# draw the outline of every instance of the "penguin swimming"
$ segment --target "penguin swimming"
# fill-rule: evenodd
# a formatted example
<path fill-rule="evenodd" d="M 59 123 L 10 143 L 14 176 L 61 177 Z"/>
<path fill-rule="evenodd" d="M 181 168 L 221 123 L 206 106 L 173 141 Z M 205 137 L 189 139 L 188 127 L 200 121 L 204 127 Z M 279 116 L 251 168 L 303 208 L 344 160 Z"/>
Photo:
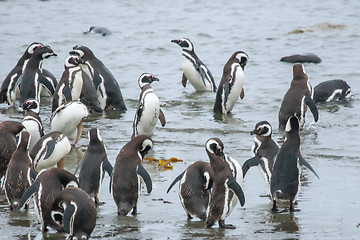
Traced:
<path fill-rule="evenodd" d="M 61 191 L 57 194 L 51 208 L 51 216 L 54 222 L 63 227 L 65 232 L 69 234 L 67 239 L 70 240 L 74 237 L 78 239 L 85 240 L 89 238 L 96 224 L 96 219 L 97 215 L 96 208 L 94 203 L 88 194 L 79 188 L 73 187 L 68 187 Z"/>
<path fill-rule="evenodd" d="M 225 224 L 225 219 L 230 213 L 232 209 L 231 206 L 231 201 L 229 194 L 231 190 L 237 197 L 240 201 L 242 207 L 245 203 L 245 199 L 244 194 L 241 187 L 234 177 L 229 164 L 222 156 L 223 154 L 222 150 L 222 146 L 216 138 L 212 138 L 207 141 L 205 145 L 207 153 L 209 157 L 211 166 L 214 171 L 214 179 L 211 196 L 210 203 L 210 209 L 206 223 L 208 228 L 212 227 L 216 220 L 221 228 L 235 229 L 235 226 L 229 224 Z M 242 178 L 242 171 L 241 176 Z"/>
<path fill-rule="evenodd" d="M 165 116 L 160 108 L 159 98 L 157 96 L 154 92 L 150 84 L 154 81 L 159 81 L 159 79 L 148 73 L 143 73 L 140 77 L 138 81 L 139 86 L 142 90 L 140 96 L 138 105 L 133 124 L 133 131 L 132 138 L 141 135 L 147 135 L 151 137 L 154 133 L 157 120 L 159 119 L 161 123 L 162 127 L 164 127 L 166 123 Z"/>
<path fill-rule="evenodd" d="M 179 195 L 181 203 L 183 207 L 187 214 L 187 218 L 191 220 L 193 215 L 205 222 L 207 215 L 206 213 L 209 202 L 210 196 L 210 190 L 212 186 L 214 178 L 214 172 L 211 166 L 208 162 L 201 161 L 197 161 L 188 166 L 185 171 L 175 178 L 175 179 L 168 188 L 167 193 L 169 192 L 172 187 L 176 184 L 176 182 L 180 181 L 179 188 Z"/>
<path fill-rule="evenodd" d="M 225 65 L 223 69 L 223 74 L 216 94 L 216 98 L 213 110 L 215 114 L 226 114 L 230 113 L 236 102 L 239 98 L 244 99 L 244 91 L 243 87 L 244 81 L 244 68 L 248 61 L 248 56 L 245 52 L 241 51 L 237 51 L 232 55 Z"/>
<path fill-rule="evenodd" d="M 102 110 L 115 108 L 116 110 L 125 111 L 126 109 L 125 103 L 123 99 L 119 85 L 117 81 L 110 71 L 106 67 L 99 59 L 95 57 L 94 53 L 87 47 L 79 45 L 73 47 L 73 51 L 69 53 L 72 54 L 79 55 L 86 63 L 80 65 L 83 69 L 90 77 L 95 85 L 96 91 L 97 89 L 97 94 Z"/>
<path fill-rule="evenodd" d="M 313 99 L 315 103 L 324 102 L 330 102 L 328 101 L 338 100 L 346 104 L 348 102 L 347 100 L 351 95 L 351 89 L 349 85 L 348 85 L 346 81 L 340 79 L 336 79 L 334 80 L 330 80 L 319 83 L 318 85 L 314 87 L 314 90 Z"/>
<path fill-rule="evenodd" d="M 90 33 L 99 34 L 103 36 L 106 36 L 111 34 L 111 31 L 104 27 L 93 26 L 87 31 L 83 33 L 86 34 Z"/>
<path fill-rule="evenodd" d="M 88 131 L 89 141 L 88 147 L 83 157 L 80 161 L 75 171 L 74 176 L 80 166 L 79 181 L 79 187 L 87 193 L 94 198 L 96 207 L 99 203 L 98 194 L 103 180 L 105 171 L 111 176 L 113 168 L 109 162 L 107 156 L 104 144 L 100 135 L 99 129 L 93 128 Z"/>
<path fill-rule="evenodd" d="M 182 49 L 182 67 L 183 71 L 182 80 L 182 84 L 185 88 L 188 80 L 189 80 L 193 87 L 198 91 L 209 91 L 216 92 L 216 87 L 213 76 L 210 71 L 205 65 L 198 57 L 195 53 L 193 43 L 189 39 L 185 38 L 170 41 L 179 45 Z"/>
<path fill-rule="evenodd" d="M 300 185 L 301 166 L 305 166 L 315 174 L 319 178 L 315 171 L 311 166 L 301 155 L 300 148 L 300 144 L 299 129 L 300 127 L 298 118 L 295 116 L 293 116 L 288 119 L 285 130 L 286 132 L 286 136 L 285 141 L 282 145 L 276 157 L 273 167 L 272 174 L 270 182 L 270 193 L 273 204 L 272 210 L 275 211 L 277 210 L 277 201 L 290 202 L 290 211 L 294 211 L 294 202 L 299 191 Z"/>
<path fill-rule="evenodd" d="M 150 176 L 141 163 L 145 155 L 151 150 L 153 143 L 149 136 L 140 135 L 130 140 L 122 149 L 117 156 L 110 184 L 110 189 L 112 189 L 113 197 L 117 207 L 117 211 L 119 215 L 127 215 L 132 208 L 132 215 L 137 214 L 137 204 L 140 188 L 140 177 L 145 183 L 148 193 L 152 192 L 152 182 Z"/>
<path fill-rule="evenodd" d="M 318 56 L 314 54 L 309 53 L 307 54 L 299 54 L 287 56 L 281 58 L 280 61 L 284 62 L 295 63 L 320 63 L 321 61 L 321 60 Z"/>
<path fill-rule="evenodd" d="M 284 131 L 286 125 L 289 118 L 295 114 L 298 119 L 300 124 L 300 129 L 304 126 L 307 107 L 309 107 L 313 115 L 315 122 L 317 122 L 319 117 L 317 107 L 315 103 L 312 98 L 312 88 L 309 82 L 308 77 L 306 73 L 302 64 L 295 64 L 293 67 L 293 78 L 290 87 L 286 93 L 282 101 L 279 113 L 279 130 Z"/>

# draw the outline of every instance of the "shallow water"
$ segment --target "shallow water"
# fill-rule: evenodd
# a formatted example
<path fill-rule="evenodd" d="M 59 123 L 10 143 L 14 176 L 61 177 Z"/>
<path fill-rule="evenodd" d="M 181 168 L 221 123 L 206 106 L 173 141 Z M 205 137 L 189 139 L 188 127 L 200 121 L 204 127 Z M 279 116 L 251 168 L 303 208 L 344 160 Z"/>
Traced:
<path fill-rule="evenodd" d="M 244 1 L 206 3 L 202 1 L 188 0 L 179 2 L 167 1 L 77 1 L 18 1 L 0 1 L 0 78 L 4 78 L 13 67 L 30 42 L 39 41 L 50 46 L 59 56 L 44 61 L 44 68 L 49 70 L 59 79 L 62 73 L 64 61 L 72 47 L 77 44 L 88 46 L 105 64 L 112 72 L 119 82 L 128 110 L 122 114 L 110 111 L 102 114 L 92 114 L 85 120 L 83 137 L 77 145 L 66 157 L 66 169 L 72 172 L 85 151 L 88 143 L 86 131 L 93 127 L 99 127 L 106 146 L 109 161 L 113 164 L 119 151 L 131 137 L 132 124 L 140 91 L 137 84 L 138 77 L 144 72 L 150 72 L 161 79 L 152 85 L 160 99 L 167 121 L 163 129 L 159 123 L 153 138 L 155 147 L 148 157 L 167 159 L 174 156 L 185 161 L 173 164 L 173 170 L 159 171 L 156 164 L 143 163 L 153 179 L 153 192 L 147 195 L 143 189 L 138 205 L 138 216 L 118 217 L 112 195 L 108 192 L 109 176 L 105 176 L 99 198 L 104 204 L 98 208 L 97 224 L 91 237 L 106 239 L 241 239 L 357 239 L 360 233 L 359 176 L 360 172 L 359 151 L 359 67 L 359 20 L 360 2 L 355 0 L 309 1 Z M 281 144 L 282 134 L 277 131 L 277 116 L 281 101 L 292 78 L 292 64 L 280 62 L 280 58 L 287 55 L 308 52 L 317 54 L 323 61 L 319 64 L 303 64 L 313 86 L 325 80 L 340 78 L 346 80 L 352 88 L 353 96 L 351 106 L 345 107 L 338 103 L 323 104 L 319 105 L 320 121 L 314 124 L 311 114 L 307 116 L 305 129 L 301 134 L 302 153 L 319 175 L 319 180 L 305 168 L 295 214 L 284 211 L 274 214 L 270 211 L 271 203 L 268 198 L 258 196 L 268 194 L 267 186 L 257 169 L 250 169 L 243 184 L 246 202 L 244 207 L 237 206 L 225 221 L 236 226 L 236 230 L 222 230 L 216 225 L 210 229 L 205 229 L 205 223 L 195 219 L 188 222 L 179 200 L 176 186 L 166 195 L 167 186 L 191 163 L 198 160 L 209 161 L 203 146 L 209 137 L 218 137 L 225 143 L 225 152 L 242 163 L 252 156 L 250 152 L 253 140 L 249 133 L 257 121 L 268 120 L 274 127 L 274 138 Z M 184 89 L 181 84 L 181 49 L 169 40 L 187 36 L 195 44 L 195 52 L 209 68 L 218 84 L 222 74 L 222 68 L 234 51 L 243 50 L 249 55 L 249 62 L 245 69 L 245 98 L 235 105 L 232 114 L 221 119 L 215 119 L 212 112 L 215 93 L 196 93 L 190 84 Z M 66 235 L 51 230 L 43 235 L 33 208 L 19 212 L 10 212 L 4 193 L 0 192 L 0 233 L 2 239 L 63 239 Z M 41 116 L 46 132 L 50 132 L 50 100 L 45 97 L 42 101 Z M 14 119 L 20 121 L 23 117 L 3 103 L 0 107 L 0 120 Z M 107 27 L 113 34 L 105 37 L 82 33 L 94 25 Z M 327 27 L 323 23 L 346 26 L 337 28 Z M 303 34 L 288 34 L 297 29 L 305 30 Z"/>

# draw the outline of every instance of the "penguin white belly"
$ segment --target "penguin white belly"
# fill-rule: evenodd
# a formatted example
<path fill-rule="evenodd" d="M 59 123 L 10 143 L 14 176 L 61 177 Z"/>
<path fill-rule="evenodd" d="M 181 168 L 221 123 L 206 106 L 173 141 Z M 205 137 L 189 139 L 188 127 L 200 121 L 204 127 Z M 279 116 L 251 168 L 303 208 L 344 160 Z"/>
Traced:
<path fill-rule="evenodd" d="M 240 66 L 236 72 L 236 77 L 234 81 L 235 81 L 229 93 L 227 102 L 225 104 L 227 111 L 231 111 L 234 105 L 239 98 L 242 90 L 243 89 L 244 79 L 244 73 Z"/>
<path fill-rule="evenodd" d="M 223 211 L 220 217 L 220 220 L 225 220 L 226 217 L 229 216 L 229 215 L 231 211 L 230 206 L 231 206 L 231 202 L 229 205 L 229 191 L 230 191 L 227 185 L 227 181 L 228 181 L 227 179 L 224 185 L 225 185 L 224 204 Z"/>
<path fill-rule="evenodd" d="M 83 86 L 82 72 L 77 69 L 73 77 L 71 93 L 72 100 L 78 100 L 80 97 Z"/>
<path fill-rule="evenodd" d="M 106 101 L 107 97 L 106 90 L 104 84 L 104 80 L 102 76 L 100 76 L 102 80 L 102 81 L 98 87 L 97 90 L 97 97 L 99 101 L 101 109 L 103 109 L 104 110 L 106 106 Z"/>
<path fill-rule="evenodd" d="M 27 132 L 29 132 L 30 136 L 29 151 L 30 152 L 33 147 L 41 137 L 39 129 L 40 129 L 40 122 L 35 119 L 27 117 L 26 116 L 22 122 Z"/>
<path fill-rule="evenodd" d="M 258 168 L 265 181 L 268 183 L 269 189 L 270 187 L 271 171 L 269 167 L 269 160 L 267 158 L 263 157 L 261 159 L 262 163 L 263 162 L 265 169 L 262 168 L 261 164 L 259 164 Z"/>
<path fill-rule="evenodd" d="M 146 96 L 143 103 L 143 111 L 137 127 L 137 131 L 138 135 L 146 135 L 151 136 L 154 134 L 155 128 L 159 115 L 160 106 L 159 105 L 159 101 L 158 97 L 154 94 L 150 93 L 146 95 Z"/>
<path fill-rule="evenodd" d="M 226 157 L 228 162 L 234 178 L 239 185 L 242 186 L 243 178 L 243 174 L 241 165 L 234 159 L 230 157 Z M 228 216 L 234 208 L 238 202 L 238 199 L 236 195 L 234 193 L 231 200 L 231 201 L 229 205 L 229 209 L 227 215 Z"/>
<path fill-rule="evenodd" d="M 194 88 L 198 91 L 208 91 L 207 87 L 205 86 L 200 74 L 195 68 L 192 62 L 187 59 L 187 58 L 183 56 L 182 63 L 182 65 L 183 71 L 186 77 L 190 82 Z"/>

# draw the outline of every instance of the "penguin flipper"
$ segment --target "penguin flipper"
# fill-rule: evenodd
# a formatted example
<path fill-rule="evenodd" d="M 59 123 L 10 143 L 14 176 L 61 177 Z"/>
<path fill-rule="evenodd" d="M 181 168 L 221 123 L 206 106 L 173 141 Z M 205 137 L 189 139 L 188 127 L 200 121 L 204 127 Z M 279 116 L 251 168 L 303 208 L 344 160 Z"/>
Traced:
<path fill-rule="evenodd" d="M 103 167 L 102 165 L 103 170 L 107 172 L 109 176 L 110 177 L 111 177 L 113 169 L 112 165 L 110 165 L 112 164 L 108 161 L 107 156 L 103 163 Z"/>
<path fill-rule="evenodd" d="M 46 153 L 44 159 L 45 160 L 50 157 L 54 150 L 55 149 L 56 141 L 55 139 L 51 140 L 46 143 Z"/>
<path fill-rule="evenodd" d="M 34 169 L 30 169 L 30 177 L 34 182 L 36 178 L 37 177 L 37 173 Z"/>
<path fill-rule="evenodd" d="M 39 181 L 35 181 L 23 194 L 20 200 L 19 207 L 20 209 L 37 191 L 38 193 L 38 191 L 40 187 L 40 183 Z"/>
<path fill-rule="evenodd" d="M 97 90 L 99 86 L 102 82 L 102 77 L 101 79 L 100 75 L 95 74 L 93 78 L 93 82 L 95 86 L 96 91 Z"/>
<path fill-rule="evenodd" d="M 148 193 L 151 193 L 152 189 L 152 182 L 150 176 L 143 166 L 141 164 L 139 165 L 138 166 L 137 172 L 140 177 L 144 180 L 147 190 Z"/>
<path fill-rule="evenodd" d="M 84 160 L 84 158 L 85 154 L 80 160 L 77 165 L 73 175 L 76 175 L 77 172 L 81 166 Z"/>
<path fill-rule="evenodd" d="M 186 79 L 185 73 L 183 73 L 182 78 L 182 83 L 183 87 L 186 87 L 187 81 L 187 77 Z"/>
<path fill-rule="evenodd" d="M 165 126 L 166 122 L 165 116 L 161 109 L 160 108 L 159 115 L 159 119 L 162 126 L 163 128 Z"/>
<path fill-rule="evenodd" d="M 243 87 L 240 95 L 240 98 L 243 99 L 245 95 L 244 89 Z"/>
<path fill-rule="evenodd" d="M 66 203 L 66 207 L 64 211 L 63 219 L 64 229 L 66 233 L 70 233 L 70 226 L 71 220 L 75 211 L 75 206 L 74 206 L 70 203 L 68 203 L 67 205 Z"/>
<path fill-rule="evenodd" d="M 313 115 L 315 122 L 317 122 L 319 117 L 318 112 L 318 111 L 317 107 L 315 103 L 311 97 L 311 95 L 307 95 L 304 100 L 305 104 L 309 107 Z"/>
<path fill-rule="evenodd" d="M 185 171 L 182 173 L 174 179 L 174 180 L 170 185 L 167 191 L 167 194 L 171 189 L 176 183 L 177 182 L 182 178 L 185 173 Z"/>
<path fill-rule="evenodd" d="M 62 95 L 65 97 L 66 101 L 67 102 L 73 100 L 71 95 L 71 91 L 68 85 L 66 84 L 62 91 Z M 62 104 L 65 102 L 61 103 Z"/>
<path fill-rule="evenodd" d="M 205 86 L 206 76 L 205 70 L 207 69 L 204 70 L 203 67 L 205 66 L 201 65 L 198 67 L 198 68 L 200 75 Z"/>
<path fill-rule="evenodd" d="M 225 106 L 228 100 L 228 98 L 230 91 L 230 82 L 228 81 L 226 81 L 223 85 L 224 100 Z"/>
<path fill-rule="evenodd" d="M 315 176 L 319 179 L 320 179 L 316 172 L 315 171 L 309 163 L 301 156 L 300 155 L 299 160 L 300 165 L 307 167 L 310 171 L 314 173 Z"/>
<path fill-rule="evenodd" d="M 232 177 L 230 177 L 226 183 L 229 188 L 235 193 L 239 200 L 242 207 L 245 203 L 245 197 L 243 191 L 241 187 L 236 180 Z"/>
<path fill-rule="evenodd" d="M 54 94 L 55 90 L 54 85 L 53 87 L 52 81 L 45 77 L 44 74 L 40 74 L 39 77 L 39 83 L 52 95 Z"/>
<path fill-rule="evenodd" d="M 242 166 L 243 177 L 245 177 L 246 174 L 250 167 L 257 166 L 260 164 L 260 159 L 257 155 L 255 156 L 254 157 L 247 160 L 246 160 Z"/>

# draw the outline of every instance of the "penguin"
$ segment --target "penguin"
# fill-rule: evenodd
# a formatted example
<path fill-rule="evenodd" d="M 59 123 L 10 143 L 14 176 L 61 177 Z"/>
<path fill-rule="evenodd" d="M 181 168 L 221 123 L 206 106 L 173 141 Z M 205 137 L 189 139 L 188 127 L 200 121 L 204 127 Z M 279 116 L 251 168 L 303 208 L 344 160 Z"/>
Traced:
<path fill-rule="evenodd" d="M 30 153 L 32 149 L 39 139 L 43 136 L 44 136 L 44 132 L 42 123 L 41 119 L 39 115 L 40 109 L 39 103 L 34 99 L 29 98 L 31 99 L 28 99 L 24 102 L 22 107 L 25 112 L 25 115 L 22 121 L 22 123 L 26 130 L 30 135 L 31 136 L 29 144 L 29 151 Z"/>
<path fill-rule="evenodd" d="M 196 91 L 207 91 L 216 92 L 216 87 L 213 76 L 210 71 L 202 61 L 198 57 L 195 53 L 193 43 L 189 39 L 185 38 L 170 41 L 177 44 L 182 48 L 182 67 L 183 71 L 182 80 L 182 84 L 185 88 L 188 80 L 189 80 L 192 85 Z"/>
<path fill-rule="evenodd" d="M 180 181 L 179 188 L 179 197 L 182 205 L 187 215 L 188 220 L 192 219 L 194 215 L 201 220 L 206 221 L 208 204 L 209 204 L 210 194 L 210 190 L 212 186 L 214 178 L 214 172 L 211 166 L 208 162 L 201 161 L 197 161 L 188 166 L 185 171 L 175 178 L 175 179 L 168 188 L 167 193 L 169 192 L 172 187 L 176 184 L 176 182 Z"/>
<path fill-rule="evenodd" d="M 4 103 L 5 102 L 12 107 L 15 107 L 16 93 L 16 84 L 18 79 L 23 72 L 28 62 L 35 50 L 39 48 L 45 46 L 41 43 L 37 42 L 32 42 L 27 48 L 15 66 L 6 77 L 3 82 L 0 91 L 0 103 Z"/>
<path fill-rule="evenodd" d="M 280 61 L 284 62 L 293 63 L 320 63 L 321 61 L 321 60 L 317 55 L 310 53 L 306 54 L 298 54 L 287 56 L 281 58 Z"/>
<path fill-rule="evenodd" d="M 0 160 L 1 158 L 0 165 L 0 179 L 5 175 L 7 168 L 9 162 L 13 153 L 16 149 L 17 145 L 16 136 L 18 134 L 23 130 L 24 126 L 20 122 L 9 120 L 0 123 Z"/>
<path fill-rule="evenodd" d="M 346 81 L 340 79 L 336 79 L 334 80 L 330 80 L 319 83 L 318 85 L 314 87 L 314 92 L 313 99 L 315 103 L 325 102 L 329 102 L 334 100 L 338 100 L 345 104 L 348 103 L 348 99 L 351 95 L 351 89 L 349 85 L 348 85 Z"/>
<path fill-rule="evenodd" d="M 133 138 L 139 135 L 147 135 L 151 137 L 154 133 L 157 119 L 159 119 L 163 128 L 166 123 L 165 115 L 160 108 L 159 98 L 157 96 L 154 92 L 150 84 L 154 81 L 159 81 L 159 79 L 148 73 L 144 73 L 139 77 L 138 84 L 142 91 L 141 92 L 137 109 L 134 119 L 133 126 L 133 131 L 132 138 Z"/>
<path fill-rule="evenodd" d="M 270 180 L 271 178 L 273 165 L 277 154 L 279 150 L 279 146 L 277 144 L 272 138 L 272 128 L 271 124 L 267 121 L 261 121 L 256 124 L 254 130 L 249 134 L 254 135 L 254 144 L 251 150 L 253 157 L 247 160 L 243 163 L 242 168 L 244 178 L 250 167 L 257 166 L 268 185 L 270 189 Z"/>
<path fill-rule="evenodd" d="M 213 110 L 215 114 L 221 114 L 225 115 L 231 112 L 232 109 L 239 97 L 242 99 L 244 98 L 244 91 L 243 87 L 244 81 L 244 68 L 248 61 L 248 56 L 245 52 L 241 51 L 237 51 L 232 55 L 225 65 L 223 69 L 223 74 L 216 94 L 216 98 Z"/>
<path fill-rule="evenodd" d="M 319 178 L 317 174 L 308 162 L 301 156 L 300 147 L 300 142 L 299 131 L 300 127 L 298 118 L 295 116 L 291 116 L 288 120 L 285 128 L 286 134 L 286 139 L 280 148 L 273 166 L 272 175 L 270 181 L 270 193 L 273 204 L 272 210 L 275 211 L 277 210 L 277 202 L 280 201 L 285 202 L 289 202 L 290 206 L 289 208 L 291 212 L 294 211 L 294 202 L 299 191 L 300 185 L 301 166 L 305 166 L 315 174 Z"/>
<path fill-rule="evenodd" d="M 20 104 L 19 110 L 22 112 L 23 110 L 21 106 L 25 101 L 25 100 L 29 98 L 33 98 L 40 103 L 40 80 L 42 65 L 43 60 L 52 56 L 57 56 L 49 46 L 45 46 L 36 49 L 32 55 L 22 74 L 18 80 L 20 87 L 20 96 L 19 100 Z"/>
<path fill-rule="evenodd" d="M 94 200 L 97 207 L 99 204 L 98 194 L 102 183 L 105 171 L 108 173 L 110 178 L 113 170 L 112 166 L 108 160 L 106 150 L 102 138 L 101 138 L 99 129 L 93 128 L 88 131 L 89 143 L 87 149 L 83 157 L 80 161 L 75 171 L 74 176 L 80 167 L 79 180 L 79 187 L 91 196 Z"/>
<path fill-rule="evenodd" d="M 295 114 L 300 122 L 300 129 L 302 129 L 304 125 L 305 121 L 305 115 L 307 110 L 307 106 L 309 107 L 313 115 L 315 122 L 317 122 L 319 117 L 317 107 L 315 103 L 312 98 L 312 89 L 307 75 L 302 64 L 294 64 L 293 67 L 293 78 L 290 87 L 286 93 L 282 101 L 278 117 L 279 119 L 279 130 L 284 131 L 287 122 L 289 118 Z"/>
<path fill-rule="evenodd" d="M 38 142 L 34 146 L 30 152 L 30 156 L 32 160 L 32 164 L 35 171 L 39 172 L 43 169 L 47 169 L 56 166 L 60 168 L 64 169 L 64 156 L 69 153 L 71 149 L 71 145 L 69 139 L 65 135 L 58 131 L 54 131 L 47 134 L 40 138 Z"/>
<path fill-rule="evenodd" d="M 218 221 L 220 227 L 228 229 L 235 229 L 235 226 L 229 224 L 225 224 L 225 218 L 230 214 L 231 210 L 231 200 L 229 199 L 230 191 L 234 193 L 240 201 L 242 207 L 245 203 L 245 197 L 242 189 L 238 182 L 234 178 L 230 167 L 228 163 L 223 156 L 222 148 L 223 148 L 219 142 L 216 138 L 210 138 L 205 145 L 206 151 L 210 160 L 210 164 L 213 169 L 214 173 L 214 179 L 211 196 L 210 203 L 210 208 L 208 216 L 206 222 L 207 228 L 211 228 L 216 221 Z M 242 178 L 242 171 L 241 176 Z"/>
<path fill-rule="evenodd" d="M 96 208 L 92 200 L 89 195 L 80 188 L 72 187 L 68 187 L 59 192 L 56 196 L 51 209 L 51 217 L 59 226 L 63 226 L 65 232 L 69 234 L 67 240 L 72 240 L 74 236 L 78 239 L 85 240 L 89 238 L 96 224 L 96 219 L 97 215 Z"/>
<path fill-rule="evenodd" d="M 55 230 L 59 232 L 64 232 L 64 227 L 59 225 L 56 221 L 54 221 L 51 215 L 51 211 L 56 195 L 64 189 L 68 187 L 78 187 L 78 180 L 74 175 L 69 172 L 62 169 L 56 168 L 49 169 L 45 169 L 39 172 L 35 180 L 31 186 L 25 191 L 20 200 L 20 209 L 29 201 L 32 196 L 34 196 L 35 208 L 38 214 L 39 219 L 42 225 L 42 232 L 48 231 L 47 227 L 50 227 Z"/>
<path fill-rule="evenodd" d="M 48 96 L 52 97 L 54 94 L 58 83 L 55 76 L 49 71 L 43 68 L 42 70 L 42 74 L 40 77 L 41 92 L 40 93 L 41 96 Z"/>
<path fill-rule="evenodd" d="M 84 32 L 84 34 L 92 33 L 97 34 L 99 34 L 103 36 L 106 36 L 111 34 L 111 31 L 104 27 L 95 26 L 91 26 L 93 27 L 90 27 L 88 31 Z"/>
<path fill-rule="evenodd" d="M 141 163 L 145 155 L 151 150 L 153 143 L 149 136 L 144 135 L 140 135 L 130 140 L 123 148 L 122 148 L 117 156 L 113 171 L 113 173 L 110 184 L 110 190 L 112 189 L 113 198 L 116 204 L 118 214 L 124 216 L 128 214 L 131 209 L 133 215 L 137 214 L 137 204 L 140 188 L 140 177 L 145 183 L 148 193 L 151 193 L 152 189 L 152 182 L 150 176 Z"/>
<path fill-rule="evenodd" d="M 97 94 L 102 110 L 115 108 L 116 110 L 125 111 L 126 107 L 125 103 L 123 99 L 119 85 L 117 81 L 113 75 L 99 59 L 95 57 L 94 53 L 86 46 L 76 45 L 70 53 L 70 54 L 74 55 L 79 55 L 86 63 L 80 65 L 83 69 L 90 77 L 95 85 L 96 91 L 97 89 Z"/>
<path fill-rule="evenodd" d="M 82 69 L 83 73 L 83 85 L 82 90 L 80 96 L 80 101 L 87 107 L 90 112 L 94 111 L 100 113 L 103 111 L 101 107 L 100 103 L 97 96 L 97 92 L 94 84 L 87 74 L 86 75 Z"/>
<path fill-rule="evenodd" d="M 13 154 L 11 158 L 6 172 L 5 183 L 5 194 L 11 210 L 20 210 L 20 201 L 21 197 L 28 187 L 32 184 L 31 175 L 31 160 L 28 153 L 28 149 L 30 137 L 29 133 L 25 131 L 22 131 L 19 139 L 17 147 Z M 28 209 L 28 204 L 24 207 Z"/>
<path fill-rule="evenodd" d="M 89 115 L 87 108 L 84 104 L 77 100 L 73 100 L 61 105 L 52 113 L 51 118 L 51 131 L 59 131 L 65 135 L 74 145 L 79 141 L 82 133 L 82 127 L 83 129 L 82 123 L 83 119 Z"/>

